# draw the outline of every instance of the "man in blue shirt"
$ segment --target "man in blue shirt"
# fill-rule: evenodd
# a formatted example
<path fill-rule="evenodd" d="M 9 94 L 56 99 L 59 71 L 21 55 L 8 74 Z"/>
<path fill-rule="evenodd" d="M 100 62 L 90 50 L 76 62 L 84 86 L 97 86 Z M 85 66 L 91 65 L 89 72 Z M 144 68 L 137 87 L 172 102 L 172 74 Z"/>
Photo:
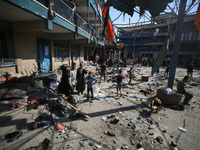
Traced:
<path fill-rule="evenodd" d="M 98 81 L 93 77 L 92 76 L 92 72 L 90 71 L 88 76 L 86 77 L 87 87 L 87 100 L 89 100 L 89 91 L 91 91 L 92 99 L 93 101 L 93 84 L 94 84 Z M 95 83 L 92 82 L 95 81 Z"/>

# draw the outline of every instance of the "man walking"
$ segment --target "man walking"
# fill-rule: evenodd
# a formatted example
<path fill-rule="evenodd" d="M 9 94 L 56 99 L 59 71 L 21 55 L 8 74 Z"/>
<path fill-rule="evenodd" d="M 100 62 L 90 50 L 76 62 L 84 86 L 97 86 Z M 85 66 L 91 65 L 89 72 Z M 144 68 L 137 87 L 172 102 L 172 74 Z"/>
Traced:
<path fill-rule="evenodd" d="M 194 63 L 193 65 L 194 62 L 192 60 L 191 62 L 187 67 L 187 75 L 189 78 L 189 82 L 192 80 L 193 76 L 193 71 Z"/>
<path fill-rule="evenodd" d="M 104 76 L 104 83 L 106 78 L 105 76 L 107 71 L 107 68 L 105 62 L 101 65 L 101 71 L 100 84 L 101 82 L 102 76 Z"/>

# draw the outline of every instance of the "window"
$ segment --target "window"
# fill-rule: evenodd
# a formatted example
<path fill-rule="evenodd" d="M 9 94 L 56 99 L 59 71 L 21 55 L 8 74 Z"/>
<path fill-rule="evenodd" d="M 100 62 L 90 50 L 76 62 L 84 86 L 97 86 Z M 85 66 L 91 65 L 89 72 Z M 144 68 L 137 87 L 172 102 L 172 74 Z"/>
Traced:
<path fill-rule="evenodd" d="M 80 45 L 71 45 L 71 57 L 74 59 L 72 60 L 76 60 L 80 59 Z"/>
<path fill-rule="evenodd" d="M 11 28 L 3 26 L 0 26 L 0 67 L 9 66 L 17 65 L 16 64 L 15 53 L 13 37 L 12 30 Z"/>
<path fill-rule="evenodd" d="M 67 42 L 54 42 L 54 54 L 55 62 L 62 61 L 68 61 L 70 56 L 69 55 L 69 47 Z"/>

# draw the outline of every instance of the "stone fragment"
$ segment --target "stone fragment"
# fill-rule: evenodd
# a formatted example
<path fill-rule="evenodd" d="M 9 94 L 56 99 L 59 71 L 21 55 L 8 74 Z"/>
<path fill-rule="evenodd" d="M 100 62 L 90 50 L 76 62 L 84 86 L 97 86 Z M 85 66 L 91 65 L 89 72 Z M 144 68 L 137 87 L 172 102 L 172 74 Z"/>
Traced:
<path fill-rule="evenodd" d="M 94 146 L 94 143 L 93 142 L 89 142 L 89 146 Z"/>
<path fill-rule="evenodd" d="M 74 137 L 75 132 L 71 130 L 71 131 L 68 132 L 67 136 L 70 138 Z"/>
<path fill-rule="evenodd" d="M 88 145 L 88 141 L 84 140 L 83 140 L 79 142 L 82 147 L 86 147 Z"/>
<path fill-rule="evenodd" d="M 149 126 L 150 129 L 153 129 L 157 127 L 154 125 Z"/>
<path fill-rule="evenodd" d="M 131 140 L 131 144 L 134 145 L 135 145 L 135 141 L 133 140 Z"/>
<path fill-rule="evenodd" d="M 116 134 L 116 132 L 112 130 L 110 131 L 108 131 L 108 135 L 113 136 L 117 135 Z"/>
<path fill-rule="evenodd" d="M 102 117 L 101 121 L 102 120 L 105 121 L 106 119 L 106 117 Z"/>
<path fill-rule="evenodd" d="M 165 129 L 162 130 L 163 133 L 167 133 L 167 130 Z"/>

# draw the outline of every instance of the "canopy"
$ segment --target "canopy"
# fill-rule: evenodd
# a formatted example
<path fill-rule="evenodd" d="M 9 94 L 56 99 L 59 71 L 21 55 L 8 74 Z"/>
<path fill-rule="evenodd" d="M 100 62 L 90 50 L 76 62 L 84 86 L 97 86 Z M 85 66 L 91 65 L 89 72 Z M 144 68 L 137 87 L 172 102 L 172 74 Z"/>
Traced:
<path fill-rule="evenodd" d="M 157 16 L 166 9 L 167 5 L 173 1 L 174 0 L 110 0 L 110 6 L 112 6 L 116 9 L 122 12 L 129 14 L 131 16 L 133 16 L 134 10 L 134 9 L 136 6 L 140 7 L 140 14 L 141 16 L 144 12 L 144 10 L 148 10 L 153 18 Z"/>

